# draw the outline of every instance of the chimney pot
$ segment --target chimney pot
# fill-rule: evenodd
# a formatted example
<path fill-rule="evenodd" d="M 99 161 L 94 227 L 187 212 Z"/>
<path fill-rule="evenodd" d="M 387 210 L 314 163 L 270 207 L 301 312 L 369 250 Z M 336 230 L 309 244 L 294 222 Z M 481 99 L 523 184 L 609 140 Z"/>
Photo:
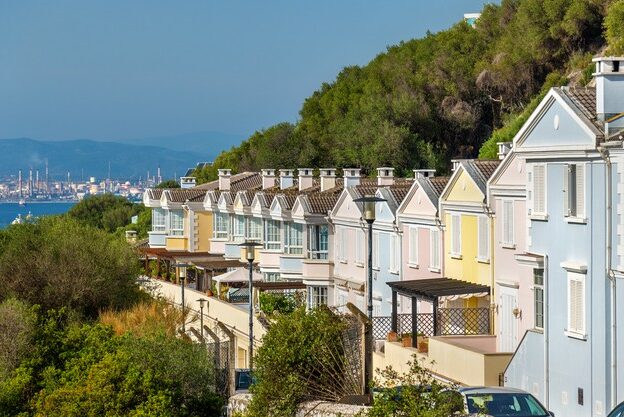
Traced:
<path fill-rule="evenodd" d="M 357 168 L 343 168 L 344 187 L 352 187 L 356 186 L 360 184 L 361 169 Z"/>
<path fill-rule="evenodd" d="M 267 189 L 275 186 L 275 183 L 276 173 L 275 169 L 263 169 L 261 170 L 262 174 L 262 190 Z"/>
<path fill-rule="evenodd" d="M 513 142 L 499 142 L 497 143 L 498 147 L 498 156 L 500 160 L 503 160 L 506 156 L 511 150 Z"/>
<path fill-rule="evenodd" d="M 377 178 L 378 186 L 388 186 L 394 184 L 394 168 L 388 167 L 381 167 L 377 169 Z"/>
<path fill-rule="evenodd" d="M 195 187 L 196 183 L 196 177 L 180 177 L 180 185 L 182 189 L 187 189 Z"/>
<path fill-rule="evenodd" d="M 282 169 L 284 170 L 280 170 L 280 187 L 281 189 L 285 189 L 293 186 L 294 182 L 293 177 L 293 170 L 287 169 Z"/>
<path fill-rule="evenodd" d="M 336 168 L 324 168 L 320 170 L 321 192 L 326 191 L 336 186 Z"/>
<path fill-rule="evenodd" d="M 222 191 L 229 191 L 230 189 L 231 169 L 219 169 L 218 171 L 218 175 L 219 189 Z"/>
<path fill-rule="evenodd" d="M 597 119 L 604 122 L 604 130 L 606 135 L 624 128 L 624 118 L 620 117 L 613 117 L 620 115 L 624 110 L 624 57 L 608 56 L 610 57 L 598 57 L 591 60 L 596 63 L 596 71 L 593 75 L 595 80 L 596 90 L 596 107 Z"/>
<path fill-rule="evenodd" d="M 312 187 L 313 185 L 313 170 L 310 168 L 300 168 L 298 169 L 299 181 L 299 191 L 302 191 Z"/>
<path fill-rule="evenodd" d="M 435 176 L 436 169 L 416 169 L 414 170 L 413 170 L 415 178 L 417 179 L 424 178 L 430 178 Z"/>

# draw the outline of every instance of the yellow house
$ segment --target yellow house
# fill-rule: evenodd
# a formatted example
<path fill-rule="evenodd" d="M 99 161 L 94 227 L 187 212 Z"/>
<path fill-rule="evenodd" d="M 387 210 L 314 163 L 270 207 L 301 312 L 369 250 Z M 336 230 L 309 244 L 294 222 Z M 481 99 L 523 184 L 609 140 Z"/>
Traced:
<path fill-rule="evenodd" d="M 493 290 L 493 239 L 491 214 L 486 201 L 486 190 L 487 182 L 499 164 L 500 160 L 459 160 L 454 162 L 454 171 L 439 200 L 441 217 L 443 223 L 444 243 L 444 277 L 488 286 Z M 481 297 L 471 296 L 467 298 L 459 298 L 447 301 L 448 307 L 489 307 L 490 297 L 485 296 Z"/>

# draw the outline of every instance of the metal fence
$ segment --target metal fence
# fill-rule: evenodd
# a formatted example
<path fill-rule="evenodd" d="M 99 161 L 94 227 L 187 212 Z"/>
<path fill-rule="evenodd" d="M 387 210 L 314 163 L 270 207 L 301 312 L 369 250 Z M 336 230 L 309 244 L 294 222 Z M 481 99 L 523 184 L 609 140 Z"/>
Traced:
<path fill-rule="evenodd" d="M 205 344 L 209 357 L 211 357 L 215 367 L 215 387 L 218 393 L 226 398 L 231 394 L 229 391 L 230 384 L 229 383 L 230 370 L 229 357 L 229 341 L 222 341 L 218 342 L 209 342 Z"/>
<path fill-rule="evenodd" d="M 490 334 L 490 312 L 489 308 L 442 308 L 438 309 L 437 328 L 434 333 L 434 326 L 433 313 L 421 313 L 417 314 L 417 329 L 418 333 L 428 336 L 439 335 L 475 335 Z M 382 316 L 380 317 L 373 317 L 373 333 L 375 340 L 381 340 L 386 339 L 387 335 L 391 330 L 392 317 L 388 316 Z M 403 334 L 412 332 L 412 314 L 397 314 L 397 333 Z"/>

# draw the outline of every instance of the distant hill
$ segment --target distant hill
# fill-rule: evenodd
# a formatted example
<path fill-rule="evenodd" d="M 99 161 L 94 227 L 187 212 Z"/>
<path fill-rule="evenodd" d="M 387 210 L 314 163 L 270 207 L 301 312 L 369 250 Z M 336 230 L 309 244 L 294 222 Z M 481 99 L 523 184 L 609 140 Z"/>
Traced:
<path fill-rule="evenodd" d="M 156 146 L 174 150 L 183 150 L 200 154 L 205 155 L 205 159 L 212 160 L 223 151 L 229 150 L 231 147 L 239 145 L 245 138 L 242 136 L 212 131 L 206 131 L 204 132 L 197 132 L 166 136 L 117 140 L 115 142 L 137 145 L 145 145 Z"/>
<path fill-rule="evenodd" d="M 110 166 L 112 178 L 132 179 L 145 178 L 148 170 L 154 176 L 159 164 L 163 178 L 173 178 L 174 174 L 178 176 L 183 175 L 189 167 L 193 167 L 199 162 L 208 160 L 206 153 L 187 151 L 181 151 L 143 144 L 134 145 L 126 143 L 104 142 L 89 140 L 43 141 L 26 138 L 17 138 L 13 139 L 0 139 L 0 176 L 17 175 L 18 170 L 22 169 L 27 177 L 29 168 L 40 170 L 40 176 L 44 173 L 46 159 L 48 159 L 50 178 L 65 178 L 69 170 L 73 178 L 93 176 L 100 178 L 106 178 Z"/>

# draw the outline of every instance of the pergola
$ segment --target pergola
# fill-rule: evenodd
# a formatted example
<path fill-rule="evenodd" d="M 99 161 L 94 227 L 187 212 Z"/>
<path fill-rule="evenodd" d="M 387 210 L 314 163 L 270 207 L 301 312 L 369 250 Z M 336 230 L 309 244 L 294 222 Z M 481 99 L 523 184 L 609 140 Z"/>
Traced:
<path fill-rule="evenodd" d="M 392 289 L 392 305 L 391 328 L 392 332 L 397 332 L 398 325 L 397 302 L 398 294 L 411 298 L 412 338 L 412 347 L 416 347 L 418 330 L 417 319 L 418 310 L 417 303 L 418 298 L 423 298 L 431 301 L 433 305 L 433 335 L 438 336 L 438 303 L 439 297 L 472 294 L 481 294 L 485 293 L 490 294 L 490 288 L 489 286 L 448 278 L 434 278 L 430 279 L 399 281 L 389 282 L 387 285 Z"/>

